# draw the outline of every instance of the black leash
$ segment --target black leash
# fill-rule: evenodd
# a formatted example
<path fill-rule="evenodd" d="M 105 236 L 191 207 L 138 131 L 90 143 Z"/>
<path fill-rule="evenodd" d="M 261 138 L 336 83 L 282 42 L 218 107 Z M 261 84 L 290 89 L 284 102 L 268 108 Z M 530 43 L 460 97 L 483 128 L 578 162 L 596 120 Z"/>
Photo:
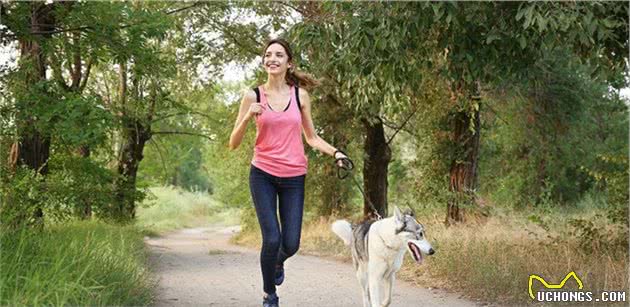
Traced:
<path fill-rule="evenodd" d="M 345 155 L 346 157 L 340 158 L 335 159 L 335 166 L 337 166 L 337 177 L 342 180 L 349 176 L 352 180 L 363 196 L 367 201 L 378 221 L 383 218 L 378 212 L 373 204 L 370 200 L 366 195 L 361 187 L 360 183 L 357 181 L 352 171 L 354 168 L 354 164 L 351 159 L 348 158 L 346 153 L 340 150 L 338 150 L 334 153 L 339 152 Z M 341 161 L 341 166 L 338 165 L 338 161 Z"/>

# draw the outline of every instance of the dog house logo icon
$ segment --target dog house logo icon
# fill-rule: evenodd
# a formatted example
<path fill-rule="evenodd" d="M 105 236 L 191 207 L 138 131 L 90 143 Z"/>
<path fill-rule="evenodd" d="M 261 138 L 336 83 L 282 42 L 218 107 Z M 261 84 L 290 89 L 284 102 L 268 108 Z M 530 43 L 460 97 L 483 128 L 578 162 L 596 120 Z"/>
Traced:
<path fill-rule="evenodd" d="M 581 280 L 574 271 L 569 272 L 559 284 L 550 284 L 546 282 L 543 278 L 532 273 L 529 277 L 528 285 L 529 295 L 534 301 L 536 298 L 533 292 L 532 287 L 534 279 L 540 281 L 545 288 L 550 289 L 562 289 L 567 281 L 572 277 L 575 279 L 578 285 L 578 289 L 583 289 L 583 284 Z"/>

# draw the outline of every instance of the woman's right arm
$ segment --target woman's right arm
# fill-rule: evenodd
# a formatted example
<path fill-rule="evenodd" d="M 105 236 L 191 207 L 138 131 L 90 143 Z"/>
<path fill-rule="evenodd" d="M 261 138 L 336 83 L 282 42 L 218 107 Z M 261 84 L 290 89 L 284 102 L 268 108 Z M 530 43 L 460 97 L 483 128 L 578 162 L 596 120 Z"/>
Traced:
<path fill-rule="evenodd" d="M 230 136 L 229 144 L 229 148 L 232 150 L 236 149 L 240 144 L 247 129 L 247 125 L 253 114 L 250 109 L 252 108 L 252 104 L 256 104 L 256 95 L 252 90 L 248 90 L 244 95 L 240 105 L 239 112 L 232 132 Z"/>

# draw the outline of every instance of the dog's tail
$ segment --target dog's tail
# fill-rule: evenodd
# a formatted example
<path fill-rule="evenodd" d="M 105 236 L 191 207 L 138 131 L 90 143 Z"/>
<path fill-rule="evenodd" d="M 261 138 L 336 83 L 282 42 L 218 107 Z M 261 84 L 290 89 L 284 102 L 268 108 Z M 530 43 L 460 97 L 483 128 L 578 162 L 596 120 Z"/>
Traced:
<path fill-rule="evenodd" d="M 340 237 L 343 241 L 345 245 L 350 245 L 352 236 L 352 230 L 351 225 L 348 221 L 344 220 L 336 220 L 332 225 L 332 231 Z"/>

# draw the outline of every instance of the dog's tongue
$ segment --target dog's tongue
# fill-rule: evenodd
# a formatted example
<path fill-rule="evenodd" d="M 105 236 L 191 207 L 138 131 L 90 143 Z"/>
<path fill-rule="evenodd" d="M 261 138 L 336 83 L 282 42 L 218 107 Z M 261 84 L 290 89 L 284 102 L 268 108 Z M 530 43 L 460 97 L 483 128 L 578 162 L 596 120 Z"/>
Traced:
<path fill-rule="evenodd" d="M 410 249 L 412 252 L 414 259 L 415 260 L 417 264 L 421 264 L 423 259 L 422 254 L 419 249 L 417 245 L 411 242 L 409 242 L 408 245 Z"/>

